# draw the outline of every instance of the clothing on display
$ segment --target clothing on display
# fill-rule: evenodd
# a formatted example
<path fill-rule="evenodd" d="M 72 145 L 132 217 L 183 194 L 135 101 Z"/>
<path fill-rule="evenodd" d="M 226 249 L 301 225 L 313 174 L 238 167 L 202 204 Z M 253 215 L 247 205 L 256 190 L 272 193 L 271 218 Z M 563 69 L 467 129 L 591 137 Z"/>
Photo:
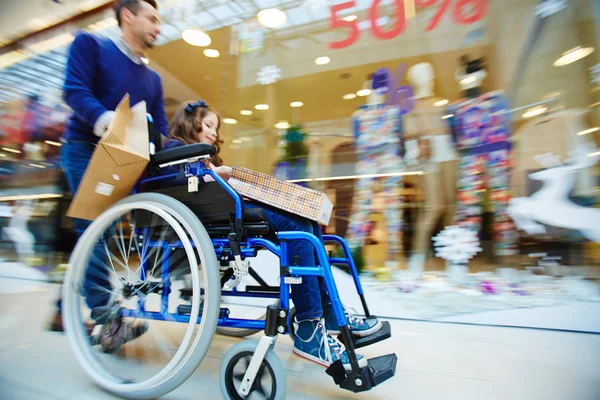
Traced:
<path fill-rule="evenodd" d="M 502 92 L 492 92 L 451 105 L 448 112 L 454 116 L 451 120 L 460 154 L 458 199 L 455 221 L 458 225 L 481 232 L 484 194 L 489 192 L 494 218 L 492 229 L 492 236 L 496 255 L 510 255 L 516 253 L 518 238 L 513 224 L 507 213 L 507 208 L 510 197 L 509 193 L 511 161 L 511 124 L 508 103 Z"/>
<path fill-rule="evenodd" d="M 358 156 L 356 171 L 358 175 L 365 174 L 378 174 L 397 173 L 403 171 L 404 166 L 400 151 L 401 142 L 400 137 L 401 128 L 400 111 L 397 106 L 389 106 L 381 104 L 371 104 L 360 107 L 354 114 L 353 122 L 355 141 L 355 149 Z M 385 206 L 383 210 L 386 218 L 389 260 L 393 261 L 396 255 L 402 251 L 402 197 L 401 192 L 403 180 L 402 176 L 393 176 L 381 178 L 370 177 L 358 179 L 355 189 L 351 215 L 347 236 L 347 240 L 351 249 L 355 249 L 364 245 L 368 235 L 368 218 L 374 207 L 373 202 L 376 187 L 380 179 Z"/>

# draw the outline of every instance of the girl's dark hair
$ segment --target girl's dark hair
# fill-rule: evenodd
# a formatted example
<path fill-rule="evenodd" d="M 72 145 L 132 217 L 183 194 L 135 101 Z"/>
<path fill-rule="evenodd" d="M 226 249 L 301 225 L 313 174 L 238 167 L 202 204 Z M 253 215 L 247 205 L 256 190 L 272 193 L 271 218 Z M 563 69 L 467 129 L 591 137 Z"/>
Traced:
<path fill-rule="evenodd" d="M 199 142 L 198 134 L 202 132 L 202 120 L 210 113 L 214 113 L 217 117 L 218 122 L 216 130 L 217 138 L 213 145 L 216 149 L 215 155 L 210 160 L 215 166 L 219 166 L 223 165 L 223 161 L 219 154 L 221 149 L 220 146 L 224 142 L 220 139 L 219 132 L 221 121 L 220 116 L 208 106 L 196 106 L 190 111 L 186 109 L 190 103 L 185 102 L 181 104 L 172 118 L 169 130 L 169 138 L 180 140 L 185 144 L 193 144 Z"/>

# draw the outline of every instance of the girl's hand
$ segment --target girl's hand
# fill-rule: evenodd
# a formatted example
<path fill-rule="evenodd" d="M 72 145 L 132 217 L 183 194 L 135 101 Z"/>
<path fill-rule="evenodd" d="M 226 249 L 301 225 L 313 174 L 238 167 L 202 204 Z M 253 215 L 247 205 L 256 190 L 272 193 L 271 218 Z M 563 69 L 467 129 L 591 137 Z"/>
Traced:
<path fill-rule="evenodd" d="M 226 181 L 228 181 L 231 177 L 232 172 L 232 168 L 227 166 L 223 166 L 215 167 L 211 162 L 208 167 L 220 176 L 220 177 Z"/>

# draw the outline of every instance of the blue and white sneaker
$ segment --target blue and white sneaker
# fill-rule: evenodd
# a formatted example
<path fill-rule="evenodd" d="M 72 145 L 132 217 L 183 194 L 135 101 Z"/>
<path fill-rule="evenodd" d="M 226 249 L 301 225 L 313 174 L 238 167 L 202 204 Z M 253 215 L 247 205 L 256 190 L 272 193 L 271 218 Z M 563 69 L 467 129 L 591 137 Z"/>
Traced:
<path fill-rule="evenodd" d="M 319 319 L 299 322 L 294 322 L 295 328 L 294 346 L 293 351 L 296 355 L 326 367 L 341 359 L 343 365 L 346 371 L 350 371 L 351 367 L 349 359 L 344 345 L 328 333 L 323 320 Z M 363 356 L 356 354 L 359 367 L 363 368 L 368 365 L 367 359 Z"/>
<path fill-rule="evenodd" d="M 350 310 L 344 310 L 347 318 L 353 335 L 359 337 L 365 337 L 377 332 L 383 327 L 382 323 L 375 317 L 366 318 L 357 316 L 356 314 L 349 311 Z M 340 334 L 340 330 L 337 324 L 333 311 L 333 307 L 331 305 L 323 306 L 323 313 L 327 330 L 331 334 L 335 335 Z"/>

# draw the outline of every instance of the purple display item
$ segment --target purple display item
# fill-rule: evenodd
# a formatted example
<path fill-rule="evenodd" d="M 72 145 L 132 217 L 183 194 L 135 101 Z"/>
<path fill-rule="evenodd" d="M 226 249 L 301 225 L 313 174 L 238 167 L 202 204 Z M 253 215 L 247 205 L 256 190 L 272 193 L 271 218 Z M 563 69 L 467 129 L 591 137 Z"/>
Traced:
<path fill-rule="evenodd" d="M 390 76 L 390 72 L 388 68 L 381 68 L 372 75 L 372 90 L 379 94 L 387 94 L 390 90 L 390 86 L 391 86 L 390 82 L 391 78 Z"/>
<path fill-rule="evenodd" d="M 400 110 L 400 115 L 406 114 L 412 111 L 415 105 L 414 94 L 413 87 L 406 85 L 399 85 L 404 79 L 407 67 L 407 63 L 403 63 L 398 66 L 395 80 L 389 68 L 382 68 L 380 69 L 372 75 L 372 90 L 379 94 L 386 94 L 386 104 L 391 105 L 397 105 Z"/>
<path fill-rule="evenodd" d="M 496 286 L 495 283 L 488 281 L 484 281 L 480 282 L 480 289 L 486 294 L 497 294 Z"/>

